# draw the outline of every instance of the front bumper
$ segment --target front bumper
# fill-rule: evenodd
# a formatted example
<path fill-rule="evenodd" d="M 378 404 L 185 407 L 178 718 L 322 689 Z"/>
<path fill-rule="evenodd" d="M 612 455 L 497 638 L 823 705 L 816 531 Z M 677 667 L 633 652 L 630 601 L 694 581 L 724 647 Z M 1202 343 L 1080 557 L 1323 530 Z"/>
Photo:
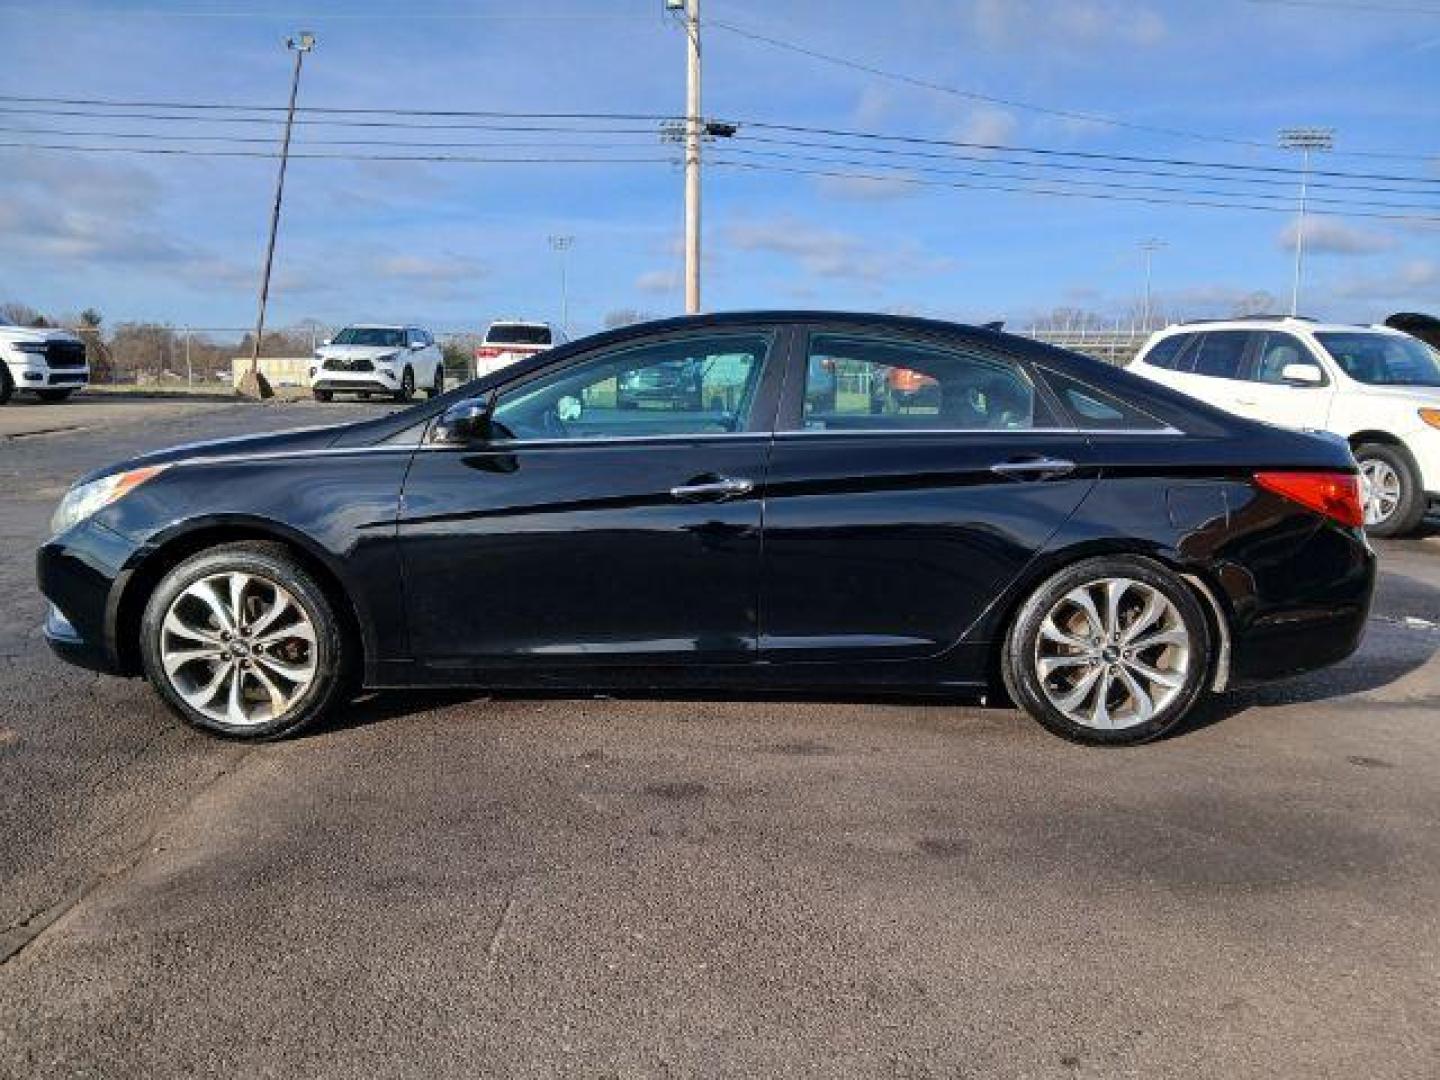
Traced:
<path fill-rule="evenodd" d="M 332 378 L 328 376 L 322 378 L 318 377 L 311 382 L 311 390 L 346 393 L 362 392 L 391 394 L 397 391 L 399 385 L 393 381 L 383 382 L 373 376 L 355 377 L 343 379 Z"/>
<path fill-rule="evenodd" d="M 50 603 L 43 629 L 45 640 L 60 658 L 79 666 L 109 674 L 124 674 L 133 669 L 134 643 L 121 643 L 116 639 L 120 601 L 138 548 L 134 542 L 88 519 L 45 543 L 36 554 L 38 588 Z"/>
<path fill-rule="evenodd" d="M 89 368 L 52 368 L 43 363 L 31 363 L 24 366 L 11 363 L 10 369 L 13 385 L 18 390 L 40 390 L 54 388 L 72 388 L 87 385 L 89 380 Z"/>
<path fill-rule="evenodd" d="M 1432 501 L 1440 501 L 1440 429 L 1427 427 L 1410 433 L 1404 438 L 1404 443 L 1420 470 L 1422 487 Z"/>

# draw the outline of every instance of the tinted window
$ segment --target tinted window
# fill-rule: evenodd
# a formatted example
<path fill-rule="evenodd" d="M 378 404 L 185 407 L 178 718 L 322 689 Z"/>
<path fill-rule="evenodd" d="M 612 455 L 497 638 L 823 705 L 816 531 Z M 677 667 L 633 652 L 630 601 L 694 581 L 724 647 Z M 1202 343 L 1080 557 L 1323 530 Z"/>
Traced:
<path fill-rule="evenodd" d="M 1167 369 L 1173 369 L 1184 345 L 1189 339 L 1190 335 L 1178 334 L 1161 340 L 1145 355 L 1144 362 L 1151 366 Z"/>
<path fill-rule="evenodd" d="M 405 344 L 405 336 L 402 330 L 394 328 L 351 327 L 342 330 L 332 340 L 334 344 L 381 347 L 399 347 Z"/>
<path fill-rule="evenodd" d="M 1417 339 L 1373 332 L 1348 332 L 1318 333 L 1317 338 L 1348 376 L 1364 383 L 1376 385 L 1401 385 L 1440 386 L 1440 355 Z"/>
<path fill-rule="evenodd" d="M 548 345 L 552 343 L 551 329 L 545 325 L 523 324 L 494 324 L 489 329 L 486 336 L 486 344 Z"/>
<path fill-rule="evenodd" d="M 1268 332 L 1260 336 L 1253 369 L 1250 376 L 1252 380 L 1271 384 L 1288 385 L 1283 375 L 1284 368 L 1293 364 L 1315 364 L 1314 359 L 1306 347 L 1290 333 Z"/>
<path fill-rule="evenodd" d="M 1242 364 L 1249 344 L 1254 334 L 1246 331 L 1214 331 L 1203 334 L 1190 369 L 1196 374 L 1219 378 L 1237 379 L 1241 377 Z"/>
<path fill-rule="evenodd" d="M 494 416 L 500 437 L 520 439 L 583 439 L 734 432 L 745 429 L 763 361 L 768 350 L 768 338 L 760 333 L 686 338 L 602 353 L 528 383 L 500 397 Z"/>
<path fill-rule="evenodd" d="M 1134 406 L 1092 386 L 1047 370 L 1044 377 L 1060 398 L 1076 427 L 1092 430 L 1162 430 L 1168 426 Z"/>
<path fill-rule="evenodd" d="M 1015 363 L 989 353 L 959 347 L 949 349 L 874 338 L 821 334 L 812 336 L 808 352 L 802 422 L 806 430 L 949 430 L 1026 429 L 1037 425 L 1034 387 Z"/>

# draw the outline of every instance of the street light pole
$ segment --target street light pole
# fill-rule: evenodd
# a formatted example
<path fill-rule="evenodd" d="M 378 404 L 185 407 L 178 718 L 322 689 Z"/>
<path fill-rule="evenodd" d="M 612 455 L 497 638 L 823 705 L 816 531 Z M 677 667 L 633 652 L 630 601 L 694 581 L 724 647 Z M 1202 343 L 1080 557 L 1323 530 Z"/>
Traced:
<path fill-rule="evenodd" d="M 1145 263 L 1145 285 L 1142 328 L 1146 333 L 1150 330 L 1152 303 L 1153 257 L 1156 252 L 1167 246 L 1167 242 L 1159 238 L 1151 237 L 1141 242 L 1139 246 L 1144 255 Z"/>
<path fill-rule="evenodd" d="M 238 389 L 243 396 L 257 398 L 273 396 L 267 381 L 261 378 L 258 368 L 259 354 L 263 333 L 274 252 L 280 214 L 297 97 L 304 56 L 315 47 L 316 36 L 308 31 L 301 31 L 294 37 L 285 39 L 286 48 L 296 53 L 275 193 L 260 287 L 256 325 L 249 367 Z"/>
<path fill-rule="evenodd" d="M 548 239 L 551 248 L 558 253 L 560 262 L 561 296 L 561 326 L 568 338 L 570 331 L 570 326 L 568 314 L 568 289 L 567 256 L 568 251 L 573 245 L 574 237 L 570 235 L 557 235 L 551 234 Z"/>
<path fill-rule="evenodd" d="M 1279 145 L 1284 149 L 1302 151 L 1302 163 L 1295 242 L 1295 254 L 1292 290 L 1291 317 L 1298 315 L 1299 300 L 1301 288 L 1308 191 L 1308 181 L 1312 151 L 1329 151 L 1333 149 L 1335 131 L 1329 128 L 1305 127 L 1280 130 Z"/>

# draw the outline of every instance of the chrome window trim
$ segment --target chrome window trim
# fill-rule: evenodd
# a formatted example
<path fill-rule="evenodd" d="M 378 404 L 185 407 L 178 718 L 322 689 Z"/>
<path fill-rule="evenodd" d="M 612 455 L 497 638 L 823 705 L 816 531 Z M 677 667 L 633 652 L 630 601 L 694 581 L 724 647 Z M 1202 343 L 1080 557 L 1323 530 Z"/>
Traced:
<path fill-rule="evenodd" d="M 776 432 L 776 437 L 804 436 L 808 437 L 823 436 L 838 437 L 884 435 L 928 436 L 939 435 L 980 435 L 1019 437 L 1054 435 L 1065 435 L 1184 436 L 1183 431 L 1168 425 L 1163 428 L 1150 429 L 1055 427 L 1042 427 L 1018 429 L 959 428 L 843 429 L 830 430 L 794 429 Z"/>

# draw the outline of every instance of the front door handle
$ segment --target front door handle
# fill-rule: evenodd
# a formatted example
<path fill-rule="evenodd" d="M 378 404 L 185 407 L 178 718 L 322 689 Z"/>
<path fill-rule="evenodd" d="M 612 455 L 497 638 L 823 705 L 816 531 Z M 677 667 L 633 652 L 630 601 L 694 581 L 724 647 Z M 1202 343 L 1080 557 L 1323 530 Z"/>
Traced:
<path fill-rule="evenodd" d="M 1008 460 L 990 466 L 990 472 L 1003 477 L 1020 480 L 1053 478 L 1066 475 L 1074 471 L 1076 467 L 1073 461 L 1044 456 Z"/>
<path fill-rule="evenodd" d="M 752 480 L 740 478 L 722 478 L 711 480 L 699 480 L 671 488 L 670 495 L 677 500 L 689 502 L 704 501 L 720 501 L 749 494 L 753 491 L 755 486 Z"/>

